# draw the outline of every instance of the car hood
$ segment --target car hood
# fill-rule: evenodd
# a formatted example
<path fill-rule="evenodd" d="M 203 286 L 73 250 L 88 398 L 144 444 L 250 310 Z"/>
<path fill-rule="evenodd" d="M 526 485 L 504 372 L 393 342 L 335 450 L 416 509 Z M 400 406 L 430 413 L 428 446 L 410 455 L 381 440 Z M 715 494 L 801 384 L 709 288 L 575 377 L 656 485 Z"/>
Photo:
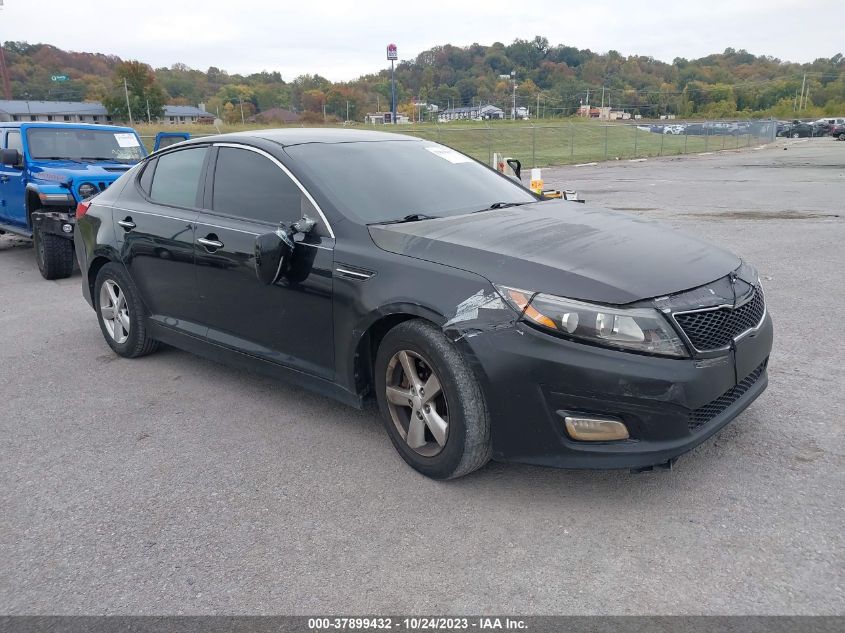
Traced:
<path fill-rule="evenodd" d="M 464 215 L 397 224 L 370 225 L 369 230 L 375 244 L 386 251 L 443 264 L 480 274 L 492 282 L 592 302 L 622 304 L 671 294 L 706 284 L 728 274 L 741 264 L 740 258 L 728 252 L 654 222 L 592 206 L 564 201 L 545 201 L 521 206 Z"/>
<path fill-rule="evenodd" d="M 56 180 L 60 179 L 68 181 L 80 182 L 86 179 L 113 180 L 119 177 L 134 165 L 116 162 L 80 163 L 69 161 L 40 161 L 31 168 L 31 173 L 34 178 L 39 178 L 43 173 L 47 180 Z"/>

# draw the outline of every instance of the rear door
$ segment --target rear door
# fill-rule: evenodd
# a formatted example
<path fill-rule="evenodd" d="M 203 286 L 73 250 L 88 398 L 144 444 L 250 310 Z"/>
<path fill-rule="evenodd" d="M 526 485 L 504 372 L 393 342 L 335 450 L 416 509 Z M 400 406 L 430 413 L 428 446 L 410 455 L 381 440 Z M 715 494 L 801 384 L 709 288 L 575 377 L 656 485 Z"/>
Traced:
<path fill-rule="evenodd" d="M 25 194 L 26 183 L 23 165 L 17 166 L 0 165 L 0 222 L 16 225 L 20 227 L 27 227 Z M 23 155 L 23 149 L 21 133 L 20 129 L 10 129 L 4 130 L 0 128 L 2 135 L 2 147 L 8 149 L 16 149 Z"/>
<path fill-rule="evenodd" d="M 217 146 L 214 166 L 209 171 L 204 208 L 197 223 L 196 267 L 198 288 L 208 326 L 208 339 L 212 342 L 273 362 L 327 378 L 334 378 L 332 294 L 333 239 L 310 199 L 277 159 L 258 149 L 233 145 Z M 255 270 L 254 246 L 256 237 L 275 230 L 280 222 L 291 224 L 304 215 L 318 221 L 317 227 L 295 246 L 291 272 L 274 284 L 267 287 L 258 281 Z"/>
<path fill-rule="evenodd" d="M 205 171 L 210 152 L 209 146 L 193 146 L 164 153 L 148 162 L 133 183 L 127 185 L 114 209 L 115 231 L 122 257 L 153 319 L 164 325 L 194 335 L 205 336 L 205 328 L 197 294 L 194 264 L 194 235 L 199 209 L 204 193 Z"/>

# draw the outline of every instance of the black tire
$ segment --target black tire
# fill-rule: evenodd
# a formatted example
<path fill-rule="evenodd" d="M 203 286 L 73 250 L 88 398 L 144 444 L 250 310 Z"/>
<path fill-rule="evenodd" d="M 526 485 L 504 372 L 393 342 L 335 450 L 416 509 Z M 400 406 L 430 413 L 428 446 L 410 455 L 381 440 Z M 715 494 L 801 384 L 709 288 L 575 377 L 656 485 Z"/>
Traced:
<path fill-rule="evenodd" d="M 44 233 L 39 223 L 35 223 L 33 227 L 33 239 L 37 264 L 42 277 L 48 280 L 61 279 L 70 277 L 73 272 L 75 258 L 73 242 L 67 238 Z"/>
<path fill-rule="evenodd" d="M 843 141 L 845 141 L 845 133 L 841 133 L 843 134 L 839 134 L 838 139 L 838 140 Z"/>
<path fill-rule="evenodd" d="M 492 450 L 489 415 L 485 400 L 476 376 L 455 347 L 434 324 L 421 319 L 413 319 L 402 323 L 388 332 L 380 344 L 375 361 L 375 385 L 378 403 L 385 427 L 395 448 L 409 465 L 421 473 L 434 479 L 451 479 L 463 476 L 484 466 L 490 459 Z M 420 356 L 438 376 L 448 407 L 448 437 L 440 452 L 433 456 L 423 456 L 410 447 L 398 430 L 391 416 L 386 394 L 388 365 L 393 356 L 405 350 Z"/>
<path fill-rule="evenodd" d="M 110 263 L 103 266 L 98 273 L 95 281 L 93 297 L 99 325 L 106 341 L 115 353 L 126 358 L 137 358 L 152 353 L 158 349 L 159 343 L 148 335 L 146 324 L 146 315 L 137 290 L 131 279 L 121 265 L 114 263 Z M 109 332 L 106 326 L 101 305 L 101 293 L 103 286 L 108 280 L 118 285 L 125 299 L 130 325 L 127 339 L 119 344 Z"/>

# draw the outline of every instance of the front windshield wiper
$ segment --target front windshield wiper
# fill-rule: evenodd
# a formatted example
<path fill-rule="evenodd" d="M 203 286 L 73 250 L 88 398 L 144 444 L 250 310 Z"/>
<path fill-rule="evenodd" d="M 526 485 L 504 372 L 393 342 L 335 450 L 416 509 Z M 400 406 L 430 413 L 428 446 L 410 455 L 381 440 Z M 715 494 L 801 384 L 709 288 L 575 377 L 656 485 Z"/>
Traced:
<path fill-rule="evenodd" d="M 474 213 L 478 213 L 490 210 L 501 209 L 515 206 L 519 206 L 530 203 L 528 202 L 495 202 L 488 207 L 474 211 Z"/>
<path fill-rule="evenodd" d="M 33 160 L 58 160 L 75 162 L 79 162 L 81 160 L 68 157 L 60 156 L 33 156 Z"/>
<path fill-rule="evenodd" d="M 417 213 L 413 213 L 407 215 L 400 219 L 377 222 L 374 224 L 395 224 L 402 223 L 413 222 L 430 219 L 435 219 L 439 216 L 434 216 L 425 214 Z"/>
<path fill-rule="evenodd" d="M 112 156 L 108 157 L 88 157 L 82 156 L 84 157 L 80 157 L 80 160 L 85 161 L 100 161 L 119 162 L 116 158 Z"/>

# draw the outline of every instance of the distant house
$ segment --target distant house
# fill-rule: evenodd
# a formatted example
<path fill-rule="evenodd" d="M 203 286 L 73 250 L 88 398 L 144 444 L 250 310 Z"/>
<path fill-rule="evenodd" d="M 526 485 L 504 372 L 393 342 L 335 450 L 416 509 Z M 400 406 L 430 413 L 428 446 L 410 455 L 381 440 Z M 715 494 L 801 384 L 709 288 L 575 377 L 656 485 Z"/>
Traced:
<path fill-rule="evenodd" d="M 302 117 L 299 114 L 283 108 L 271 108 L 246 119 L 251 122 L 255 122 L 267 124 L 273 123 L 280 124 L 289 124 L 298 123 Z"/>
<path fill-rule="evenodd" d="M 439 120 L 444 121 L 462 119 L 500 119 L 504 118 L 504 113 L 502 109 L 492 105 L 489 104 L 485 105 L 475 105 L 470 107 L 452 108 L 444 110 L 438 114 Z"/>
<path fill-rule="evenodd" d="M 0 121 L 15 121 L 26 122 L 39 121 L 43 122 L 48 121 L 80 123 L 111 123 L 111 118 L 103 105 L 98 102 L 64 102 L 17 100 L 0 100 Z"/>
<path fill-rule="evenodd" d="M 101 102 L 30 101 L 26 100 L 0 100 L 0 121 L 42 122 L 47 121 L 79 123 L 112 123 L 112 118 Z M 164 115 L 159 122 L 170 124 L 213 123 L 215 117 L 203 109 L 192 106 L 180 106 L 166 105 L 164 109 Z M 144 113 L 137 113 L 137 119 L 142 122 Z"/>
<path fill-rule="evenodd" d="M 166 105 L 164 108 L 164 116 L 159 120 L 163 123 L 176 125 L 179 124 L 213 124 L 215 117 L 213 114 L 206 112 L 203 108 L 191 106 L 182 106 Z"/>

